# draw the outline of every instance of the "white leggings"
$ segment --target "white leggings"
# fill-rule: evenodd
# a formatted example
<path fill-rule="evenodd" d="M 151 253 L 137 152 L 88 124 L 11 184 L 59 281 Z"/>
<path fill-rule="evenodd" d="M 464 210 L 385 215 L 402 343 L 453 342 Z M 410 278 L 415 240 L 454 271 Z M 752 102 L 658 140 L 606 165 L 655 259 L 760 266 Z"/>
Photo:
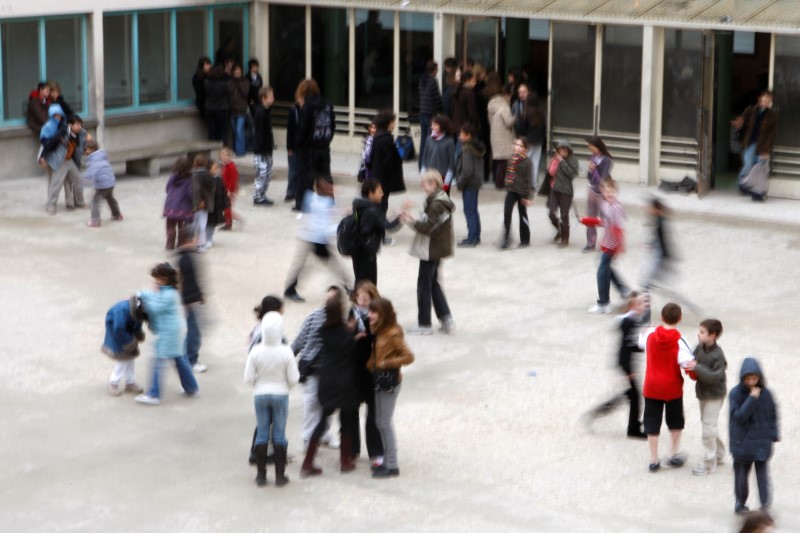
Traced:
<path fill-rule="evenodd" d="M 135 383 L 135 359 L 131 359 L 124 361 L 117 361 L 109 380 L 112 384 L 119 384 L 122 378 L 124 378 L 126 384 L 131 384 Z"/>

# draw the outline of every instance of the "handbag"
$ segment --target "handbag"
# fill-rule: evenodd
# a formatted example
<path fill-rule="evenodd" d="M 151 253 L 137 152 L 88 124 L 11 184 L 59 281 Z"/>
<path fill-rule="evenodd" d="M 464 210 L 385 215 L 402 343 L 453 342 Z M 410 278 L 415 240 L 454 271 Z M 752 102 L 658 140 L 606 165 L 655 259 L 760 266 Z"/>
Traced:
<path fill-rule="evenodd" d="M 391 369 L 378 371 L 376 368 L 375 349 L 375 345 L 373 340 L 373 369 L 372 373 L 375 391 L 390 392 L 399 384 L 399 369 Z"/>

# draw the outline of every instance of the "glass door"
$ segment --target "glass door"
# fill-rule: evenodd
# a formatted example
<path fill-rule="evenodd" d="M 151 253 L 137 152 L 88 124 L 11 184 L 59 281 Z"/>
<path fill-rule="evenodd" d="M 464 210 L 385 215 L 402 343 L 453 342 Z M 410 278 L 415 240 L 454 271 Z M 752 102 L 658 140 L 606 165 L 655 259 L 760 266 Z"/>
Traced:
<path fill-rule="evenodd" d="M 487 71 L 496 70 L 498 65 L 498 36 L 500 20 L 496 18 L 478 17 L 464 17 L 458 37 L 460 37 L 457 47 L 463 64 L 470 57 L 475 63 L 484 66 Z"/>

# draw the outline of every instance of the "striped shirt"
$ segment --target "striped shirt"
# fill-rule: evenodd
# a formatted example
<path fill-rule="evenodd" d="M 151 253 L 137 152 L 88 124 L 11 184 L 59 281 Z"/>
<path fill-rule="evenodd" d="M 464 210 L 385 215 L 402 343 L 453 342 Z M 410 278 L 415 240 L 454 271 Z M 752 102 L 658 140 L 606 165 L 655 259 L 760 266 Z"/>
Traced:
<path fill-rule="evenodd" d="M 297 337 L 292 344 L 292 349 L 295 355 L 300 354 L 300 360 L 312 360 L 316 358 L 322 347 L 322 342 L 320 336 L 320 330 L 326 321 L 326 316 L 324 308 L 319 308 L 308 315 L 305 320 Z"/>
<path fill-rule="evenodd" d="M 624 229 L 625 215 L 623 205 L 615 198 L 609 201 L 601 200 L 601 216 L 605 230 L 603 238 L 600 245 L 602 250 L 616 254 L 624 251 Z"/>

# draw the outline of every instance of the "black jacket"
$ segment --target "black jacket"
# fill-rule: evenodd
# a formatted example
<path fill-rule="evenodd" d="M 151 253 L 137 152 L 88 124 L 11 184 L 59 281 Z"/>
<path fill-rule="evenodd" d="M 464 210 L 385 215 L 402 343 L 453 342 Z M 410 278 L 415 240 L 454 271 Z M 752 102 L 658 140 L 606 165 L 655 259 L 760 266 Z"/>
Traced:
<path fill-rule="evenodd" d="M 217 112 L 224 111 L 229 111 L 230 107 L 230 94 L 228 78 L 224 77 L 215 79 L 207 78 L 204 80 L 205 100 L 205 110 Z"/>
<path fill-rule="evenodd" d="M 315 117 L 320 109 L 328 105 L 328 102 L 319 95 L 313 95 L 306 98 L 300 112 L 295 138 L 295 149 L 329 148 L 330 143 L 319 140 L 314 140 L 313 136 L 315 123 Z M 335 127 L 335 119 L 332 115 L 331 120 L 332 127 Z"/>
<path fill-rule="evenodd" d="M 196 252 L 190 251 L 182 250 L 178 252 L 179 257 L 178 262 L 178 269 L 180 273 L 181 279 L 180 285 L 183 304 L 186 305 L 199 302 L 203 300 L 203 293 L 198 281 L 197 273 L 193 256 Z"/>
<path fill-rule="evenodd" d="M 435 115 L 443 110 L 442 98 L 437 79 L 425 72 L 420 78 L 419 85 L 419 103 L 420 108 L 419 113 L 422 115 Z"/>
<path fill-rule="evenodd" d="M 483 142 L 479 138 L 474 138 L 469 141 L 462 144 L 462 149 L 457 159 L 455 173 L 456 185 L 459 190 L 470 189 L 481 189 L 483 184 L 484 176 L 484 157 L 486 154 L 486 148 Z"/>
<path fill-rule="evenodd" d="M 381 131 L 376 133 L 373 142 L 371 162 L 370 167 L 372 178 L 380 182 L 384 191 L 391 193 L 405 191 L 402 161 L 395 147 L 393 135 L 386 131 Z"/>
<path fill-rule="evenodd" d="M 295 151 L 296 147 L 296 139 L 300 113 L 300 107 L 295 103 L 290 109 L 288 113 L 287 121 L 286 144 L 287 150 Z"/>
<path fill-rule="evenodd" d="M 778 416 L 776 406 L 770 392 L 766 387 L 763 374 L 757 361 L 752 358 L 745 358 L 740 373 L 740 383 L 730 391 L 729 400 L 730 418 L 729 422 L 730 442 L 730 450 L 734 459 L 745 461 L 766 461 L 771 457 L 773 444 L 779 441 Z M 759 398 L 755 398 L 750 395 L 750 390 L 742 383 L 744 376 L 750 374 L 759 374 L 758 386 L 762 389 Z"/>
<path fill-rule="evenodd" d="M 626 376 L 635 373 L 632 360 L 632 354 L 636 352 L 642 352 L 642 350 L 638 345 L 638 336 L 640 324 L 637 317 L 627 315 L 620 321 L 620 330 L 622 334 L 621 342 L 618 354 L 618 365 Z"/>
<path fill-rule="evenodd" d="M 342 409 L 355 408 L 358 404 L 359 397 L 356 346 L 353 333 L 343 325 L 330 328 L 323 327 L 320 331 L 320 338 L 322 342 L 322 351 L 317 372 L 319 379 L 318 400 L 324 409 Z"/>
<path fill-rule="evenodd" d="M 393 221 L 387 220 L 380 208 L 380 206 L 366 199 L 358 198 L 353 201 L 353 212 L 358 214 L 358 230 L 359 234 L 358 249 L 359 253 L 378 253 L 387 229 L 393 229 L 399 226 L 400 222 L 399 217 Z"/>
<path fill-rule="evenodd" d="M 255 130 L 255 136 L 253 149 L 253 153 L 259 155 L 272 155 L 274 147 L 274 139 L 271 118 L 271 108 L 268 109 L 260 104 L 256 106 L 255 116 L 253 118 Z"/>

